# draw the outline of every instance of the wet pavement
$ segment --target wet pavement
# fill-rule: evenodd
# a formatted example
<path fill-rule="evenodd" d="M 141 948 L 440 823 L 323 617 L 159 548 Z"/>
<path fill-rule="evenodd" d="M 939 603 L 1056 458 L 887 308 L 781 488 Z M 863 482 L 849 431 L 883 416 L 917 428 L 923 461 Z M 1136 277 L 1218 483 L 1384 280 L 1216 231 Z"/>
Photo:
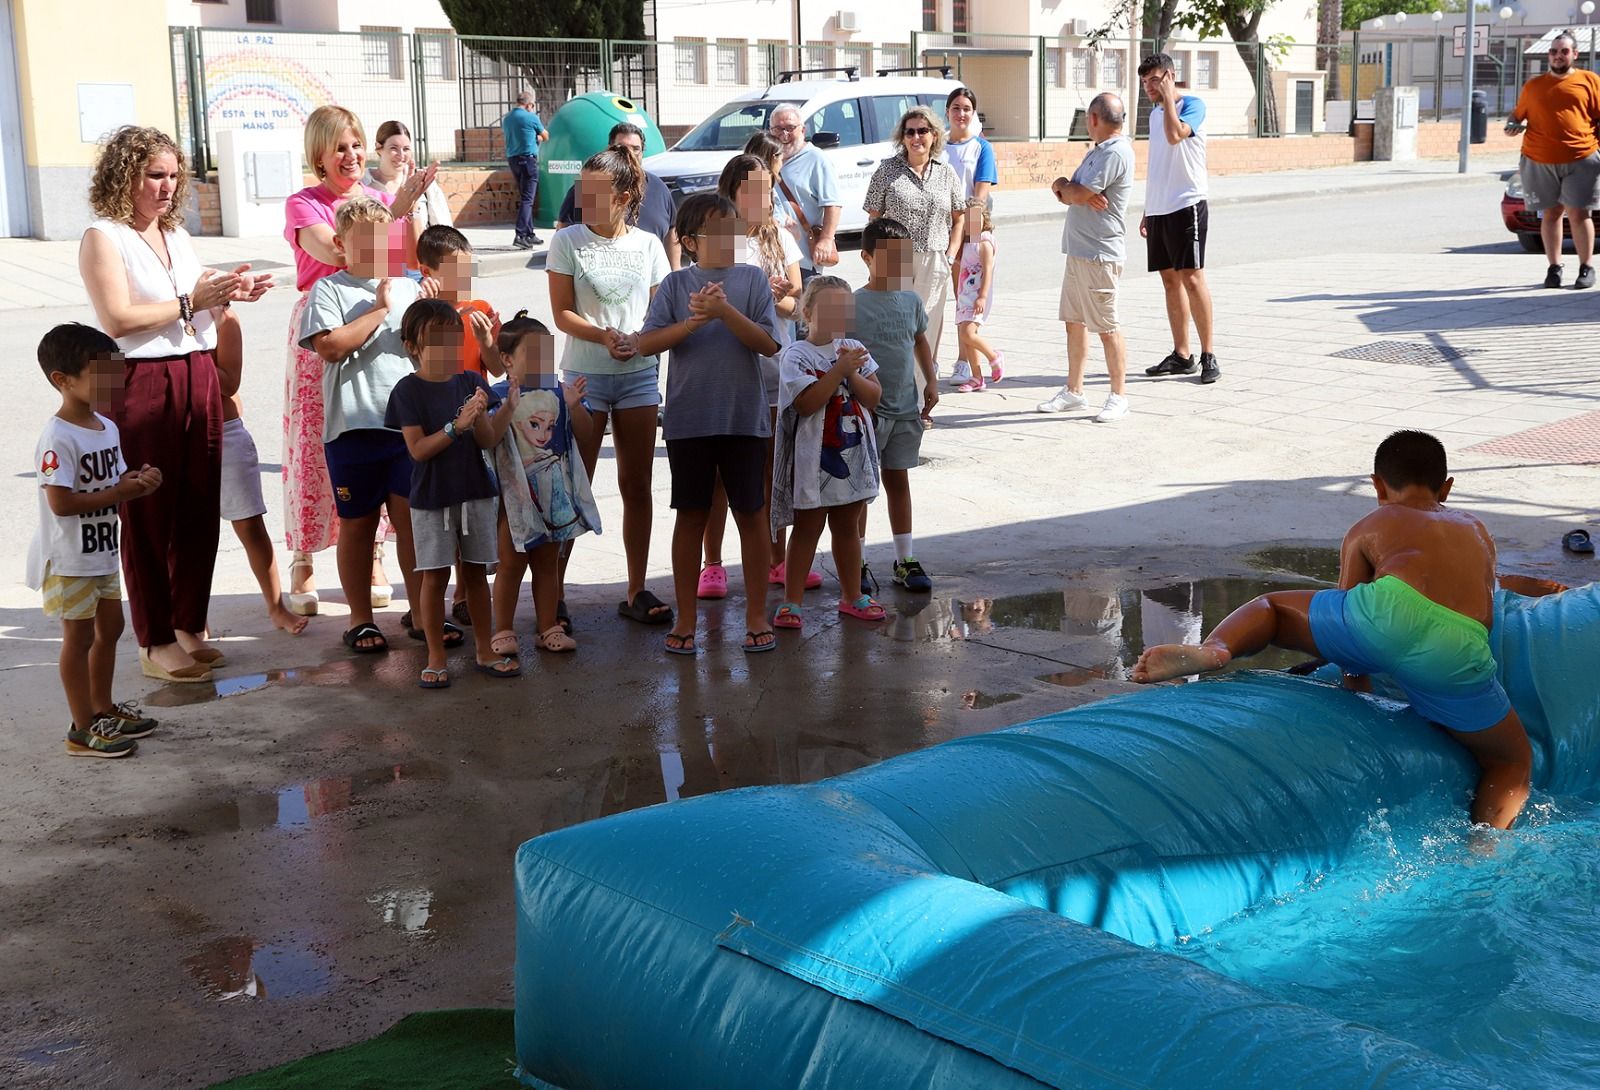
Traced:
<path fill-rule="evenodd" d="M 1200 578 L 1093 564 L 1042 583 L 1036 575 L 942 582 L 940 594 L 919 597 L 886 587 L 892 618 L 873 626 L 812 610 L 803 636 L 784 635 L 780 654 L 746 658 L 723 627 L 743 626 L 738 599 L 705 610 L 701 631 L 709 650 L 696 660 L 666 660 L 656 652 L 660 632 L 623 624 L 597 603 L 577 602 L 574 616 L 586 646 L 578 657 L 526 656 L 529 674 L 514 690 L 472 676 L 458 652 L 459 683 L 422 703 L 413 685 L 422 645 L 251 673 L 248 648 L 215 686 L 161 686 L 144 703 L 154 715 L 171 708 L 173 721 L 141 744 L 137 780 L 113 762 L 65 762 L 44 751 L 26 754 L 25 817 L 9 831 L 0 946 L 0 1072 L 6 1085 L 201 1085 L 378 1032 L 407 1011 L 462 1005 L 509 1005 L 512 952 L 511 854 L 520 842 L 547 830 L 621 811 L 733 787 L 814 781 L 960 735 L 988 730 L 1130 688 L 1125 675 L 1147 641 L 1189 638 L 1262 590 L 1325 585 L 1332 550 L 1251 550 L 1198 558 L 1219 575 Z M 156 1048 L 129 1048 L 120 1026 L 131 1006 Z M 173 758 L 204 747 L 204 764 Z M 294 644 L 314 660 L 323 642 Z M 80 794 L 64 806 L 66 783 Z"/>

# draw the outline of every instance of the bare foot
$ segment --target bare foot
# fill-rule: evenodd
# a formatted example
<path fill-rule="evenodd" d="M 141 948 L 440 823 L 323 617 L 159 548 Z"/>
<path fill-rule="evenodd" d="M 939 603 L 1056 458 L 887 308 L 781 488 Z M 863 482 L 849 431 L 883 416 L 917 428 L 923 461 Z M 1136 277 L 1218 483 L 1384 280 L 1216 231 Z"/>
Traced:
<path fill-rule="evenodd" d="M 268 615 L 269 619 L 275 627 L 291 635 L 298 636 L 303 632 L 309 622 L 309 618 L 295 615 L 291 613 L 279 602 L 268 607 Z"/>
<path fill-rule="evenodd" d="M 1204 644 L 1198 646 L 1169 644 L 1150 648 L 1144 651 L 1130 675 L 1131 680 L 1138 683 L 1153 683 L 1193 674 L 1208 672 L 1220 669 L 1231 661 L 1231 656 L 1226 649 L 1216 645 Z"/>

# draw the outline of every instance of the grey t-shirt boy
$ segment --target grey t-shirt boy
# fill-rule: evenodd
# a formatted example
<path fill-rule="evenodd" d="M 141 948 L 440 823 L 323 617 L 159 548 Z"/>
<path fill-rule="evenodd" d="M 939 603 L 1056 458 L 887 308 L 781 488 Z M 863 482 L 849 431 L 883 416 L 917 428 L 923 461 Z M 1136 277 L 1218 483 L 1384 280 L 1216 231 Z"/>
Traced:
<path fill-rule="evenodd" d="M 670 352 L 666 385 L 666 403 L 663 436 L 667 440 L 723 435 L 766 437 L 772 435 L 768 394 L 759 355 L 742 344 L 724 322 L 713 320 L 699 327 Z M 657 289 L 643 327 L 644 333 L 668 327 L 690 318 L 689 298 L 710 282 L 720 283 L 731 305 L 779 340 L 770 283 L 763 270 L 744 264 L 710 270 L 694 266 L 670 273 Z"/>
<path fill-rule="evenodd" d="M 873 414 L 881 418 L 903 420 L 917 419 L 922 407 L 916 386 L 915 337 L 927 330 L 927 314 L 920 299 L 914 292 L 899 290 L 879 291 L 864 287 L 855 291 L 855 327 L 852 335 L 864 345 L 878 366 L 877 377 L 882 389 L 881 399 Z"/>
<path fill-rule="evenodd" d="M 1121 265 L 1125 262 L 1126 211 L 1134 180 L 1134 154 L 1131 142 L 1126 135 L 1120 133 L 1094 146 L 1071 176 L 1071 182 L 1105 195 L 1109 205 L 1103 213 L 1083 204 L 1069 205 L 1062 241 L 1062 253 L 1082 259 Z"/>
<path fill-rule="evenodd" d="M 385 418 L 391 392 L 400 379 L 415 372 L 400 335 L 401 319 L 406 309 L 418 296 L 417 283 L 405 277 L 394 277 L 390 284 L 390 309 L 383 322 L 364 344 L 339 363 L 325 363 L 323 375 L 324 423 L 322 441 L 327 444 L 348 431 L 386 428 Z M 316 282 L 302 316 L 299 344 L 310 351 L 315 335 L 342 327 L 375 308 L 377 281 L 357 278 L 342 270 Z"/>

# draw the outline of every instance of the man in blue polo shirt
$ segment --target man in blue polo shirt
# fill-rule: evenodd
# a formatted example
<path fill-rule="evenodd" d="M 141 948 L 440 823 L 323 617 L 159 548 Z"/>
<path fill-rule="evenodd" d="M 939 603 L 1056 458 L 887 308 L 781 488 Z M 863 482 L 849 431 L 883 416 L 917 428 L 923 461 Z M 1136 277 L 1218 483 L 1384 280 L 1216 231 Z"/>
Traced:
<path fill-rule="evenodd" d="M 1188 327 L 1192 318 L 1200 344 L 1199 382 L 1214 383 L 1221 375 L 1213 350 L 1213 307 L 1203 268 L 1208 225 L 1206 143 L 1204 132 L 1205 104 L 1197 96 L 1176 92 L 1174 63 L 1168 54 L 1157 53 L 1141 61 L 1138 71 L 1144 91 L 1152 104 L 1145 209 L 1139 232 L 1147 238 L 1148 269 L 1161 274 L 1174 345 L 1172 353 L 1145 371 L 1152 376 L 1192 374 L 1198 364 L 1190 350 Z"/>
<path fill-rule="evenodd" d="M 533 92 L 525 90 L 518 95 L 516 106 L 506 114 L 502 122 L 506 154 L 518 192 L 518 212 L 513 246 L 519 249 L 529 249 L 543 241 L 534 231 L 533 210 L 538 181 L 538 164 L 539 144 L 549 137 L 538 115 L 536 98 Z"/>

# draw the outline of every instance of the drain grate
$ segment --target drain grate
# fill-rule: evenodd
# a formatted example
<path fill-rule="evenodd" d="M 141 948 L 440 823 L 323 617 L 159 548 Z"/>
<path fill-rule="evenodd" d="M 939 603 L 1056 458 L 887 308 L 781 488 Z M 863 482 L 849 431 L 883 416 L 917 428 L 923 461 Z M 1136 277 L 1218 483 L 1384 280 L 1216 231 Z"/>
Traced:
<path fill-rule="evenodd" d="M 1332 357 L 1374 362 L 1429 367 L 1465 358 L 1472 351 L 1422 342 L 1394 341 L 1379 341 L 1364 345 L 1331 353 Z"/>

